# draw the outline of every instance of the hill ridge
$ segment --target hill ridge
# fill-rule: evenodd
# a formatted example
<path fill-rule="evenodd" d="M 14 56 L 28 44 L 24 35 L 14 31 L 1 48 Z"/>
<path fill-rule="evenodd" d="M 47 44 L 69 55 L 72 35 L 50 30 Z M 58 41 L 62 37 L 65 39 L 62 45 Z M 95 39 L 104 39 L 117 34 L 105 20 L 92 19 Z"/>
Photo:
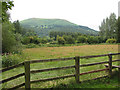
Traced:
<path fill-rule="evenodd" d="M 98 35 L 98 31 L 93 30 L 95 29 L 88 28 L 90 27 L 75 24 L 67 20 L 63 19 L 52 19 L 38 18 L 31 18 L 27 19 L 20 21 L 20 24 L 25 28 L 29 28 L 34 30 L 40 37 L 47 36 L 50 34 L 48 33 L 52 31 L 56 31 L 71 32 L 78 32 L 83 34 L 87 34 Z"/>

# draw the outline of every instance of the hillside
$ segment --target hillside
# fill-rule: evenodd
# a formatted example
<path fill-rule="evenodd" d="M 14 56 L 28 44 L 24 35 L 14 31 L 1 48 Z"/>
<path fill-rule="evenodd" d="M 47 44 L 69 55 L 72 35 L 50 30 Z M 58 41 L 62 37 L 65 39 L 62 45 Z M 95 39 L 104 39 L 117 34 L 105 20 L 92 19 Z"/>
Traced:
<path fill-rule="evenodd" d="M 88 27 L 84 26 L 77 25 L 66 20 L 60 19 L 47 19 L 35 18 L 31 18 L 29 19 L 25 19 L 27 20 L 20 21 L 22 27 L 23 26 L 25 28 L 29 28 L 35 31 L 40 37 L 47 36 L 50 34 L 48 33 L 52 31 L 56 31 L 71 32 L 78 32 L 83 34 L 87 34 L 96 35 L 98 34 L 98 31 L 96 31 Z"/>

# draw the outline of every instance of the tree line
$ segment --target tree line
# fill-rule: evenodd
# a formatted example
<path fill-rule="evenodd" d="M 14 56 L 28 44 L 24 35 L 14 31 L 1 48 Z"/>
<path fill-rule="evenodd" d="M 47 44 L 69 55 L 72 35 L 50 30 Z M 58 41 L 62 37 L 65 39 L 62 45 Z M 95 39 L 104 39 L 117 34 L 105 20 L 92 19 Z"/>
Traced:
<path fill-rule="evenodd" d="M 100 36 L 106 39 L 116 39 L 117 42 L 120 43 L 120 17 L 117 18 L 115 14 L 116 13 L 111 13 L 110 16 L 105 19 L 102 20 L 104 21 L 102 21 L 100 26 L 99 27 L 100 32 L 99 33 Z"/>
<path fill-rule="evenodd" d="M 70 44 L 81 43 L 85 43 L 92 44 L 95 43 L 93 44 L 98 43 L 105 43 L 106 39 L 105 41 L 102 37 L 98 36 L 95 36 L 87 35 L 79 33 L 67 32 L 63 32 L 57 31 L 59 32 L 55 31 L 51 31 L 53 32 L 50 32 L 49 36 L 51 37 L 49 38 L 54 38 L 52 39 L 58 41 L 58 44 Z"/>

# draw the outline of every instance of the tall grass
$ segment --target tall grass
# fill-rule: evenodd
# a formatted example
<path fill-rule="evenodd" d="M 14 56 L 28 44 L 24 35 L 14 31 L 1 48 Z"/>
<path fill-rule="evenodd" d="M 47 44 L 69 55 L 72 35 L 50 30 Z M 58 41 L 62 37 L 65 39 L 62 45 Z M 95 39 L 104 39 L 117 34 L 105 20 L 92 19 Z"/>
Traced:
<path fill-rule="evenodd" d="M 118 52 L 118 46 L 116 45 L 86 45 L 82 46 L 78 46 L 60 47 L 48 47 L 34 48 L 26 49 L 24 50 L 22 55 L 21 56 L 23 61 L 26 60 L 42 59 L 55 58 L 69 57 L 78 56 L 94 55 L 110 53 L 110 52 L 113 53 Z M 107 85 L 108 85 L 106 81 L 106 85 L 103 85 L 103 83 L 98 83 L 101 81 L 94 81 L 90 83 L 86 83 L 87 86 L 84 85 L 86 84 L 76 84 L 75 82 L 75 78 L 73 77 L 74 78 L 69 78 L 57 80 L 50 81 L 46 82 L 42 82 L 36 83 L 31 85 L 32 88 L 61 88 L 59 87 L 68 88 L 91 88 L 96 87 L 94 88 L 101 86 L 99 87 L 104 87 Z M 74 74 L 75 73 L 75 69 L 74 68 L 72 69 L 60 70 L 56 71 L 40 72 L 42 73 L 31 74 L 31 80 L 34 80 L 48 78 L 53 77 L 66 75 L 70 74 Z M 67 66 L 71 65 L 75 65 L 75 61 L 74 60 L 70 60 L 70 61 L 49 62 L 45 63 L 41 63 L 31 64 L 31 70 L 36 69 L 41 69 L 57 67 Z M 3 79 L 7 78 L 11 76 L 18 75 L 16 74 L 23 73 L 24 71 L 24 67 L 20 67 L 22 68 L 18 68 L 2 73 Z M 86 59 L 82 59 L 80 60 L 80 64 L 85 64 L 97 62 L 107 61 L 108 59 L 108 57 L 97 57 L 99 58 Z M 80 79 L 81 81 L 91 79 L 97 77 L 103 76 L 108 74 L 105 72 L 98 72 L 100 73 L 91 74 L 80 76 Z M 24 77 L 22 77 L 15 80 L 10 81 L 4 84 L 3 85 L 4 88 L 7 88 L 12 87 L 21 83 L 24 82 Z M 105 68 L 104 65 L 94 65 L 96 66 L 82 67 L 80 69 L 80 73 L 92 70 L 100 69 Z M 107 87 L 113 87 L 113 86 L 111 86 L 115 83 L 110 81 L 111 84 Z M 117 56 L 114 56 L 113 59 L 117 59 Z M 114 82 L 117 83 L 116 79 L 112 79 L 116 81 Z M 108 80 L 110 79 L 104 79 L 106 80 L 104 81 Z M 115 62 L 114 64 L 116 64 Z M 99 84 L 101 85 L 98 85 Z"/>

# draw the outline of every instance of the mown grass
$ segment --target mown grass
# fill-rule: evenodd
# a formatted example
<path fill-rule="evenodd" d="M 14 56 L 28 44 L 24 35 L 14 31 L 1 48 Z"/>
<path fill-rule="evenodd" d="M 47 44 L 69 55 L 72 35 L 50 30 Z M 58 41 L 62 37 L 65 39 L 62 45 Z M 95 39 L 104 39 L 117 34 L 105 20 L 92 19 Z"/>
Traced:
<path fill-rule="evenodd" d="M 70 57 L 79 56 L 96 55 L 102 54 L 113 53 L 117 53 L 118 51 L 118 45 L 85 45 L 81 46 L 77 46 L 61 47 L 44 47 L 38 48 L 24 49 L 22 56 L 26 58 L 26 60 L 37 60 L 41 59 L 58 58 Z M 119 82 L 117 82 L 117 77 L 111 79 L 105 78 L 104 80 L 100 81 L 99 80 L 87 82 L 79 84 L 76 84 L 74 76 L 73 78 L 69 78 L 57 80 L 45 82 L 41 82 L 33 84 L 31 84 L 31 87 L 34 88 L 61 88 L 59 87 L 68 88 L 106 88 L 106 85 L 108 86 L 107 88 L 112 88 L 118 87 L 115 85 Z M 31 80 L 34 80 L 48 78 L 53 77 L 66 75 L 70 74 L 74 74 L 75 72 L 74 68 L 72 69 L 61 70 L 55 71 L 44 72 L 33 74 L 31 74 Z M 73 65 L 75 64 L 74 60 L 70 60 L 71 61 L 48 62 L 46 63 L 41 63 L 31 64 L 31 70 L 36 69 L 41 69 L 57 67 L 68 66 Z M 4 79 L 18 74 L 24 72 L 24 67 L 20 67 L 22 68 L 18 68 L 2 73 L 2 78 Z M 80 62 L 80 64 L 84 64 L 97 62 L 106 61 L 108 60 L 108 57 L 100 57 L 96 58 L 86 59 L 81 59 Z M 103 76 L 108 74 L 105 72 L 100 72 L 98 73 L 91 74 L 80 76 L 80 80 L 82 81 L 98 77 Z M 10 81 L 4 84 L 3 83 L 3 88 L 9 88 L 17 85 L 23 82 L 24 82 L 24 77 L 22 77 L 15 80 Z M 92 70 L 95 70 L 105 68 L 104 65 L 94 65 L 96 66 L 83 67 L 80 69 L 80 73 Z M 117 59 L 117 56 L 113 56 L 113 59 Z M 108 81 L 109 81 L 109 83 L 105 82 Z M 116 64 L 118 63 L 113 63 Z M 103 83 L 104 81 L 104 85 Z"/>

